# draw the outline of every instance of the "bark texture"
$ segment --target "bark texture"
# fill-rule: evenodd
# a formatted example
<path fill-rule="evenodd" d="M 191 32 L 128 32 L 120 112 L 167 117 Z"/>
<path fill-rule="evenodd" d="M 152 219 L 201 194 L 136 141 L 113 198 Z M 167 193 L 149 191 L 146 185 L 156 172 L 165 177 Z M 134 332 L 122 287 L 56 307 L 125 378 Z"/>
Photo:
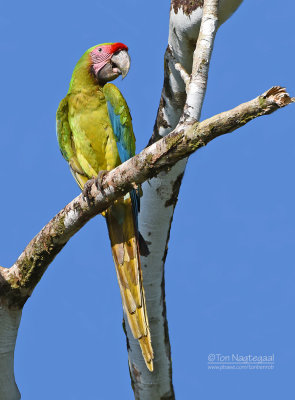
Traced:
<path fill-rule="evenodd" d="M 51 262 L 73 235 L 84 226 L 87 221 L 110 206 L 115 199 L 130 191 L 135 185 L 143 182 L 162 171 L 167 171 L 180 160 L 186 157 L 215 138 L 226 133 L 234 131 L 258 116 L 269 114 L 289 104 L 293 101 L 282 87 L 275 86 L 260 96 L 229 111 L 224 112 L 202 122 L 184 122 L 179 124 L 173 132 L 150 146 L 137 155 L 106 174 L 102 180 L 102 192 L 98 189 L 96 179 L 91 184 L 89 196 L 86 200 L 81 193 L 55 216 L 31 241 L 11 268 L 0 268 L 0 361 L 1 392 L 3 400 L 18 399 L 19 395 L 14 379 L 13 364 L 14 350 L 18 327 L 20 320 L 22 307 Z M 138 398 L 148 398 L 145 391 L 136 390 L 141 386 L 135 385 L 135 393 Z M 131 373 L 137 374 L 140 382 L 140 370 L 135 367 Z M 154 398 L 166 399 L 159 393 Z M 163 278 L 159 274 L 159 279 L 164 286 Z M 149 290 L 150 281 L 144 283 Z M 170 345 L 165 349 L 170 352 Z M 162 387 L 160 381 L 157 388 Z M 138 365 L 143 361 L 139 358 Z M 145 269 L 145 261 L 142 268 Z"/>
<path fill-rule="evenodd" d="M 137 399 L 174 399 L 174 393 L 172 379 L 172 368 L 170 344 L 166 314 L 164 274 L 164 268 L 174 211 L 187 161 L 186 157 L 168 171 L 162 172 L 155 178 L 144 183 L 141 212 L 139 216 L 139 224 L 140 230 L 144 237 L 150 244 L 151 254 L 143 260 L 143 274 L 146 296 L 148 313 L 152 318 L 150 325 L 155 356 L 155 368 L 152 378 L 141 361 L 139 348 L 127 329 L 127 336 L 131 381 Z M 154 130 L 149 144 L 153 143 L 171 132 L 177 126 L 185 108 L 191 115 L 191 118 L 199 119 L 206 89 L 209 61 L 213 46 L 213 42 L 217 27 L 217 1 L 205 1 L 171 0 L 168 46 L 164 58 L 164 82 Z M 223 23 L 237 8 L 243 0 L 219 0 L 219 24 Z M 206 9 L 202 23 L 201 36 L 199 32 L 203 13 L 204 4 Z M 193 70 L 193 83 L 189 80 Z M 187 90 L 189 95 L 186 106 Z M 197 39 L 198 47 L 196 51 Z"/>
<path fill-rule="evenodd" d="M 8 269 L 1 267 L 0 272 L 0 296 L 2 304 L 12 309 L 21 309 L 48 266 L 72 236 L 92 218 L 106 209 L 119 197 L 125 194 L 138 185 L 163 171 L 168 171 L 180 160 L 185 158 L 217 137 L 236 130 L 253 119 L 273 112 L 295 101 L 295 98 L 291 98 L 284 88 L 275 86 L 256 98 L 240 105 L 235 108 L 216 115 L 201 122 L 182 122 L 168 135 L 145 149 L 140 153 L 111 171 L 107 172 L 100 181 L 100 191 L 97 179 L 89 180 L 90 187 L 87 199 L 81 194 L 74 199 L 53 218 L 30 242 L 13 266 Z"/>
<path fill-rule="evenodd" d="M 205 93 L 210 56 L 217 27 L 217 0 L 204 0 L 205 13 L 198 45 L 200 49 L 194 53 L 202 16 L 203 1 L 192 2 L 184 0 L 174 0 L 171 5 L 169 43 L 165 56 L 165 73 L 163 90 L 153 135 L 148 148 L 104 176 L 102 180 L 102 192 L 97 187 L 97 182 L 93 181 L 88 199 L 78 196 L 56 215 L 31 241 L 12 267 L 7 269 L 0 267 L 0 400 L 16 400 L 21 397 L 15 383 L 13 365 L 15 343 L 23 306 L 49 265 L 71 237 L 93 217 L 107 208 L 116 199 L 129 191 L 138 184 L 143 183 L 142 211 L 140 215 L 140 229 L 144 237 L 149 242 L 150 256 L 142 258 L 143 276 L 155 355 L 155 371 L 151 374 L 146 368 L 136 341 L 134 341 L 127 323 L 126 328 L 131 379 L 136 399 L 174 399 L 170 345 L 166 315 L 164 269 L 173 214 L 187 159 L 189 155 L 219 136 L 235 130 L 257 117 L 268 114 L 293 102 L 284 89 L 276 86 L 256 98 L 233 109 L 212 117 L 202 122 L 198 122 Z M 239 6 L 242 0 L 220 0 L 220 24 Z"/>
<path fill-rule="evenodd" d="M 21 310 L 11 310 L 4 306 L 0 298 L 0 400 L 16 400 L 20 399 L 20 394 L 15 381 L 14 374 L 14 354 L 16 339 L 21 317 Z"/>

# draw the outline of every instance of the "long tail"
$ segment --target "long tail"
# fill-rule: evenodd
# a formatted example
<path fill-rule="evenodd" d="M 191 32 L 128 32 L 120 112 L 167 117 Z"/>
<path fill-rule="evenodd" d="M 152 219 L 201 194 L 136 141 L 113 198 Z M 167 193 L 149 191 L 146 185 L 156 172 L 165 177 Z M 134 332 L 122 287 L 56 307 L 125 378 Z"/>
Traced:
<path fill-rule="evenodd" d="M 117 274 L 123 305 L 133 336 L 138 339 L 147 368 L 153 372 L 153 357 L 154 359 L 145 300 L 145 295 L 142 280 L 142 275 L 139 252 L 138 235 L 133 213 L 130 195 L 128 195 L 116 201 L 107 211 L 106 216 L 110 240 L 111 240 L 112 252 Z"/>

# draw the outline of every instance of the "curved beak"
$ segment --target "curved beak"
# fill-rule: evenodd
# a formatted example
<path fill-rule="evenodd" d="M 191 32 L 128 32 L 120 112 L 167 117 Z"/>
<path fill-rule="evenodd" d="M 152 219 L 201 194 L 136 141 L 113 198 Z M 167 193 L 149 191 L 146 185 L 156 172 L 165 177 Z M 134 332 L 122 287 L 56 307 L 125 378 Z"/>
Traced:
<path fill-rule="evenodd" d="M 128 73 L 128 72 L 130 68 L 130 61 L 131 63 L 130 57 L 127 51 L 125 50 L 121 50 L 117 52 L 111 57 L 111 62 L 113 69 L 113 71 L 118 73 L 122 75 L 122 79 L 124 79 Z"/>

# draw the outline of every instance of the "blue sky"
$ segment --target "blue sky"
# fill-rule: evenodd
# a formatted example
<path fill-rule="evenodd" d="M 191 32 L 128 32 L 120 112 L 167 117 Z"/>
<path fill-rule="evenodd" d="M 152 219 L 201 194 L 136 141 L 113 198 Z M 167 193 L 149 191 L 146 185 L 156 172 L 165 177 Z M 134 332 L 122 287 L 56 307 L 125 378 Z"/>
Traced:
<path fill-rule="evenodd" d="M 218 138 L 191 157 L 183 183 L 173 223 L 166 268 L 167 308 L 172 349 L 174 382 L 177 398 L 210 400 L 217 397 L 231 399 L 289 398 L 293 391 L 294 347 L 294 229 L 294 166 L 295 160 L 294 105 L 268 116 L 258 119 L 234 133 Z M 127 78 L 118 84 L 129 104 L 133 118 L 138 152 L 145 146 L 152 132 L 163 80 L 163 55 L 167 44 L 169 2 L 152 0 L 147 4 L 132 0 L 121 2 L 86 1 L 41 2 L 29 1 L 2 3 L 0 21 L 2 138 L 0 152 L 2 190 L 1 205 L 1 266 L 10 266 L 33 236 L 65 205 L 80 192 L 59 152 L 55 134 L 55 113 L 60 100 L 65 96 L 75 63 L 86 49 L 101 42 L 119 41 L 129 45 L 133 66 Z M 73 238 L 53 262 L 24 308 L 16 350 L 16 378 L 24 400 L 79 399 L 132 399 L 124 334 L 121 327 L 122 309 L 104 219 L 97 216 Z M 284 86 L 295 96 L 294 60 L 294 3 L 290 0 L 281 3 L 261 0 L 245 1 L 233 18 L 222 27 L 217 35 L 202 119 L 251 99 L 276 84 Z M 275 369 L 271 371 L 208 371 L 207 360 L 210 353 L 231 354 L 275 354 Z"/>

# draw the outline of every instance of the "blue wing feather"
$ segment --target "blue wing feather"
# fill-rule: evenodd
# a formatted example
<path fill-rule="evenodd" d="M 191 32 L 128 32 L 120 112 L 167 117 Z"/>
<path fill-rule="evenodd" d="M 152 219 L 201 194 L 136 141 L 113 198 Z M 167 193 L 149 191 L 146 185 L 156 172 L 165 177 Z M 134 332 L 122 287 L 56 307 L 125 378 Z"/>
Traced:
<path fill-rule="evenodd" d="M 124 141 L 124 132 L 125 128 L 120 119 L 120 114 L 116 114 L 114 109 L 110 101 L 107 101 L 107 105 L 108 111 L 109 116 L 113 130 L 114 133 L 116 137 L 116 142 L 120 158 L 122 163 L 126 161 L 130 158 L 132 157 L 132 155 L 125 142 Z"/>
<path fill-rule="evenodd" d="M 113 131 L 116 137 L 116 142 L 119 155 L 122 163 L 126 161 L 133 156 L 130 150 L 126 144 L 124 140 L 124 132 L 125 128 L 121 121 L 120 114 L 116 114 L 113 106 L 110 101 L 107 101 L 107 105 L 109 117 L 112 125 Z M 138 223 L 139 201 L 139 197 L 135 189 L 130 192 L 130 194 L 135 220 L 137 231 L 138 229 Z"/>

